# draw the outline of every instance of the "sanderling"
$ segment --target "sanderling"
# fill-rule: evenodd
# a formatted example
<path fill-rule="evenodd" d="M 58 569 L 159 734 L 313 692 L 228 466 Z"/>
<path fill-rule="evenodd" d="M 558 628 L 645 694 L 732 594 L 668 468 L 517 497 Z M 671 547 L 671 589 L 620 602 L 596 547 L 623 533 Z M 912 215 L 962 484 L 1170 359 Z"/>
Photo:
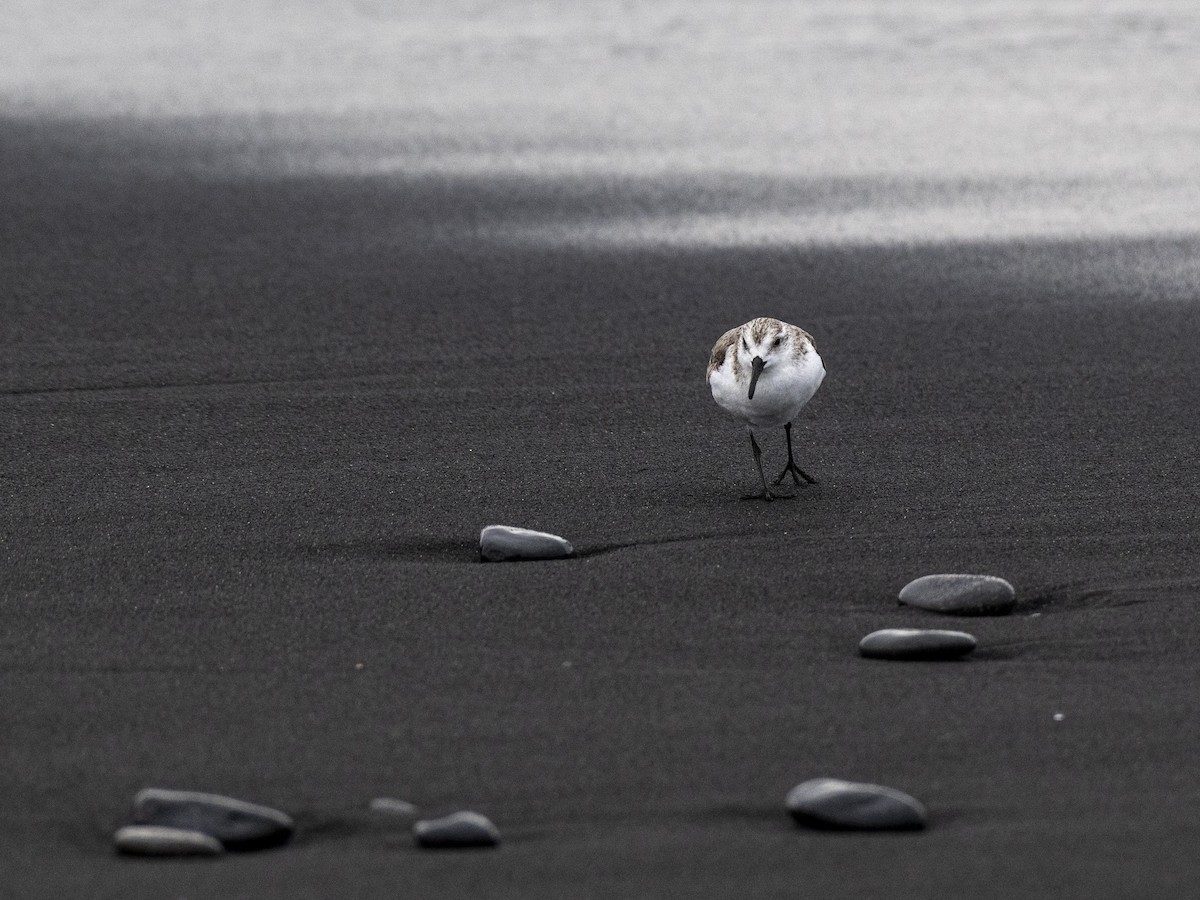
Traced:
<path fill-rule="evenodd" d="M 752 429 L 784 426 L 787 439 L 788 463 L 773 484 L 780 485 L 789 473 L 797 486 L 804 480 L 813 484 L 815 480 L 798 467 L 793 459 L 791 432 L 792 422 L 821 385 L 826 372 L 810 335 L 801 329 L 773 318 L 759 317 L 725 333 L 713 346 L 707 371 L 707 380 L 715 401 L 725 410 L 748 425 L 752 450 L 762 486 L 762 493 L 749 495 L 746 499 L 760 498 L 767 500 L 791 495 L 774 493 L 769 488 L 763 471 L 760 449 Z"/>

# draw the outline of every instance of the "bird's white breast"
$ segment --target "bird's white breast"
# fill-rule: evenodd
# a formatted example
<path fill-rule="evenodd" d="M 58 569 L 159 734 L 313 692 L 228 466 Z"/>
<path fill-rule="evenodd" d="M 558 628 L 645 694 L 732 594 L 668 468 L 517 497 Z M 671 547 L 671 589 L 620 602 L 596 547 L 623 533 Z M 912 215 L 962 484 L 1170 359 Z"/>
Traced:
<path fill-rule="evenodd" d="M 781 426 L 793 420 L 812 397 L 820 386 L 825 375 L 824 366 L 816 350 L 810 346 L 800 359 L 774 360 L 762 371 L 757 383 L 754 398 L 748 398 L 750 371 L 744 365 L 736 376 L 732 353 L 729 353 L 721 366 L 713 370 L 709 380 L 713 398 L 726 411 L 753 427 L 764 428 Z"/>

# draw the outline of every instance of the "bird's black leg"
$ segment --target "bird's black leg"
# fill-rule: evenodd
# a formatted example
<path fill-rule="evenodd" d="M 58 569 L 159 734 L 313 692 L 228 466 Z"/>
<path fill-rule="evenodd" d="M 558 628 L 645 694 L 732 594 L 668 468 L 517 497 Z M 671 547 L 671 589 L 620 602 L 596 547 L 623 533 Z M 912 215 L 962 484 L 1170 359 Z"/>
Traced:
<path fill-rule="evenodd" d="M 785 425 L 786 440 L 787 438 L 788 461 L 785 467 L 773 484 L 780 485 L 790 472 L 794 482 L 798 487 L 801 483 L 801 478 L 811 484 L 817 483 L 815 479 L 799 468 L 794 461 L 791 430 L 792 426 L 790 422 Z"/>
<path fill-rule="evenodd" d="M 778 498 L 789 498 L 793 495 L 776 493 L 771 491 L 767 484 L 761 461 L 761 450 L 751 431 L 750 438 L 752 450 L 760 478 L 762 489 L 761 493 L 745 495 L 742 499 L 746 500 L 751 499 L 760 499 L 768 501 Z"/>

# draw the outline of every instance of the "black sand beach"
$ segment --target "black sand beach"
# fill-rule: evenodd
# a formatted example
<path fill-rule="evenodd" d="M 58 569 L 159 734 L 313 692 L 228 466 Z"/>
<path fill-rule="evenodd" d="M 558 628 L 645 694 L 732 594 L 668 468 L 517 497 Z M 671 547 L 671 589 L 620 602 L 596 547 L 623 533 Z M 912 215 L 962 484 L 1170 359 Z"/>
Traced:
<path fill-rule="evenodd" d="M 255 163 L 328 127 L 322 116 L 82 116 L 22 109 L 0 119 L 0 416 L 4 437 L 0 586 L 0 895 L 7 897 L 884 897 L 1188 897 L 1200 882 L 1198 610 L 1200 238 L 1187 232 L 775 243 L 603 240 L 587 229 L 652 210 L 762 218 L 803 206 L 972 203 L 1033 191 L 1046 203 L 1078 196 L 1070 179 L 929 180 L 856 176 L 633 176 L 341 171 Z M 711 402 L 702 374 L 713 339 L 754 315 L 775 315 L 811 331 L 830 374 L 797 425 L 799 463 L 821 482 L 773 505 L 737 500 L 755 481 L 746 435 Z M 222 792 L 292 812 L 299 826 L 289 847 L 207 862 L 118 858 L 110 839 L 134 792 L 147 785 Z M 924 833 L 863 835 L 800 831 L 782 801 L 794 783 L 824 775 L 889 784 L 921 798 L 931 813 Z M 896 592 L 913 577 L 948 570 L 1005 576 L 1020 597 L 1012 616 L 961 620 L 897 607 Z M 496 851 L 428 853 L 366 804 L 377 795 L 401 797 L 431 814 L 469 807 L 489 815 L 504 835 Z M 877 627 L 962 627 L 981 645 L 962 663 L 890 663 L 859 658 L 857 640 Z M 581 554 L 562 562 L 482 565 L 476 556 L 478 529 L 497 522 L 564 534 Z M 341 145 L 369 160 L 379 147 L 350 132 Z M 783 464 L 782 433 L 764 445 L 770 469 Z"/>

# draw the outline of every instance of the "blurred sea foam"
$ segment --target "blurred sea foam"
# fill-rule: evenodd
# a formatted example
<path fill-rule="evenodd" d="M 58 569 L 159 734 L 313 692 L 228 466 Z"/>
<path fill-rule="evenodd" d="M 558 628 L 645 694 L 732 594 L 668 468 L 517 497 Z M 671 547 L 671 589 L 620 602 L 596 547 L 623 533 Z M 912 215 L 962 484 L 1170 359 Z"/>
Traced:
<path fill-rule="evenodd" d="M 1194 234 L 1200 210 L 1200 8 L 1190 2 L 860 0 L 856 2 L 743 0 L 419 2 L 160 2 L 120 0 L 102 4 L 8 0 L 0 11 L 0 116 L 99 120 L 160 129 L 220 148 L 187 161 L 212 175 L 301 175 L 500 180 L 514 188 L 536 183 L 541 201 L 529 215 L 479 223 L 479 234 L 500 240 L 749 244 L 1070 236 Z M 605 216 L 591 215 L 586 199 L 609 199 Z"/>

